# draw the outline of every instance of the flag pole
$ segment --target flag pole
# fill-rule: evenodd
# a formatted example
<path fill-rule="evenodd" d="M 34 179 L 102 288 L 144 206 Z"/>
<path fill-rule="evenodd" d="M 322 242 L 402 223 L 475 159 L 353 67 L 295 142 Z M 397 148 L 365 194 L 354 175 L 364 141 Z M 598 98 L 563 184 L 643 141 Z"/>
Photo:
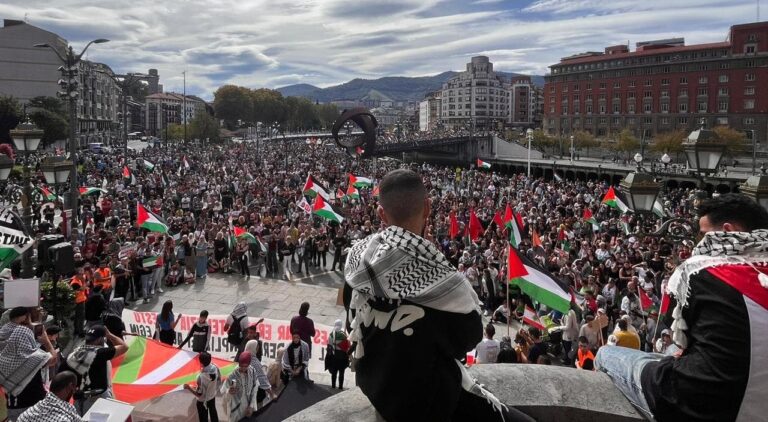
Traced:
<path fill-rule="evenodd" d="M 507 329 L 508 335 L 511 339 L 511 330 L 510 326 L 512 315 L 512 313 L 510 305 L 510 292 L 509 281 L 507 281 L 506 286 L 506 304 L 508 308 L 509 315 L 507 317 Z"/>

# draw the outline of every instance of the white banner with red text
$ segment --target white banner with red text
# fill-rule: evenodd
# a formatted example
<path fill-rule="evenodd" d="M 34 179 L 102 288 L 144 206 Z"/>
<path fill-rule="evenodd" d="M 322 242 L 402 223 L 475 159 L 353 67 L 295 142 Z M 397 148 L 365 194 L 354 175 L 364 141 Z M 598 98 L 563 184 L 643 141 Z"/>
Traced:
<path fill-rule="evenodd" d="M 290 321 L 266 319 L 257 326 L 263 346 L 262 365 L 268 365 L 274 361 L 276 353 L 279 347 L 287 347 L 292 339 L 290 332 Z M 208 352 L 217 357 L 232 360 L 237 349 L 227 341 L 227 333 L 224 328 L 228 315 L 209 315 L 207 321 L 211 328 L 211 339 Z M 155 330 L 156 312 L 140 312 L 127 309 L 123 311 L 122 318 L 128 332 L 133 334 L 151 338 Z M 316 333 L 311 344 L 311 356 L 309 364 L 309 371 L 313 373 L 322 373 L 324 369 L 324 359 L 328 337 L 332 330 L 331 326 L 315 324 Z M 176 327 L 176 340 L 173 344 L 178 345 L 184 340 L 193 324 L 199 319 L 198 315 L 183 315 Z M 249 324 L 255 324 L 260 318 L 248 316 Z M 184 349 L 190 349 L 189 342 Z"/>

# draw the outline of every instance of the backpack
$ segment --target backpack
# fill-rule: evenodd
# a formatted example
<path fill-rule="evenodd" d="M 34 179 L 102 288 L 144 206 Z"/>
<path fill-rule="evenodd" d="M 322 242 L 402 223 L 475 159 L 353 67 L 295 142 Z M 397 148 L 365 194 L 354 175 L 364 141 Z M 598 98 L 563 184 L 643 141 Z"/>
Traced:
<path fill-rule="evenodd" d="M 78 389 L 82 391 L 86 390 L 90 384 L 89 371 L 96 356 L 96 351 L 98 350 L 98 346 L 94 346 L 82 345 L 73 351 L 67 358 L 66 363 L 68 367 L 80 377 L 81 381 Z"/>
<path fill-rule="evenodd" d="M 242 328 L 240 323 L 242 319 L 247 317 L 244 315 L 236 319 L 233 315 L 233 322 L 228 331 L 227 340 L 230 344 L 239 346 L 242 342 L 243 338 Z"/>

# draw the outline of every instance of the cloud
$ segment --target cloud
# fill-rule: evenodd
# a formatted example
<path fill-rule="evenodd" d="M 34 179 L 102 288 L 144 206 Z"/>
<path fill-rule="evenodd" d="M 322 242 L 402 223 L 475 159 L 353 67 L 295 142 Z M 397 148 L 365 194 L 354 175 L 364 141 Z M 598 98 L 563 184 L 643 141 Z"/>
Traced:
<path fill-rule="evenodd" d="M 229 83 L 256 88 L 301 83 L 328 86 L 353 79 L 403 75 L 410 76 L 435 74 L 450 70 L 461 70 L 472 55 L 488 55 L 499 71 L 544 74 L 559 58 L 589 50 L 601 50 L 607 45 L 678 36 L 690 43 L 723 41 L 730 25 L 754 21 L 754 0 L 646 0 L 640 3 L 635 0 L 471 0 L 248 0 L 133 0 L 129 3 L 112 0 L 6 0 L 0 3 L 0 18 L 29 19 L 30 23 L 63 36 L 78 50 L 93 38 L 109 38 L 111 43 L 91 46 L 87 58 L 108 64 L 119 73 L 157 68 L 166 90 L 182 90 L 182 71 L 187 70 L 187 91 L 208 99 L 219 86 Z"/>

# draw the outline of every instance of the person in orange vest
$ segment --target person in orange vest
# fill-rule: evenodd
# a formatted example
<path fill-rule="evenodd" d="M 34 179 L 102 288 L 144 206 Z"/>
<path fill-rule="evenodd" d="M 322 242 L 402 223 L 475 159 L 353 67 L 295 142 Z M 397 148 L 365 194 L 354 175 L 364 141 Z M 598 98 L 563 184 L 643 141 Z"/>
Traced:
<path fill-rule="evenodd" d="M 576 363 L 577 368 L 581 369 L 590 370 L 594 370 L 594 361 L 595 357 L 592 351 L 589 346 L 589 341 L 586 336 L 580 336 L 578 342 L 577 362 Z"/>
<path fill-rule="evenodd" d="M 93 280 L 94 286 L 98 285 L 102 286 L 102 294 L 107 302 L 108 302 L 112 292 L 112 272 L 108 265 L 107 259 L 100 261 L 99 267 L 93 274 Z"/>
<path fill-rule="evenodd" d="M 74 292 L 75 296 L 75 310 L 73 319 L 74 331 L 74 336 L 84 336 L 85 305 L 88 295 L 88 287 L 83 268 L 77 268 L 77 274 L 72 277 L 70 281 L 70 285 Z"/>

